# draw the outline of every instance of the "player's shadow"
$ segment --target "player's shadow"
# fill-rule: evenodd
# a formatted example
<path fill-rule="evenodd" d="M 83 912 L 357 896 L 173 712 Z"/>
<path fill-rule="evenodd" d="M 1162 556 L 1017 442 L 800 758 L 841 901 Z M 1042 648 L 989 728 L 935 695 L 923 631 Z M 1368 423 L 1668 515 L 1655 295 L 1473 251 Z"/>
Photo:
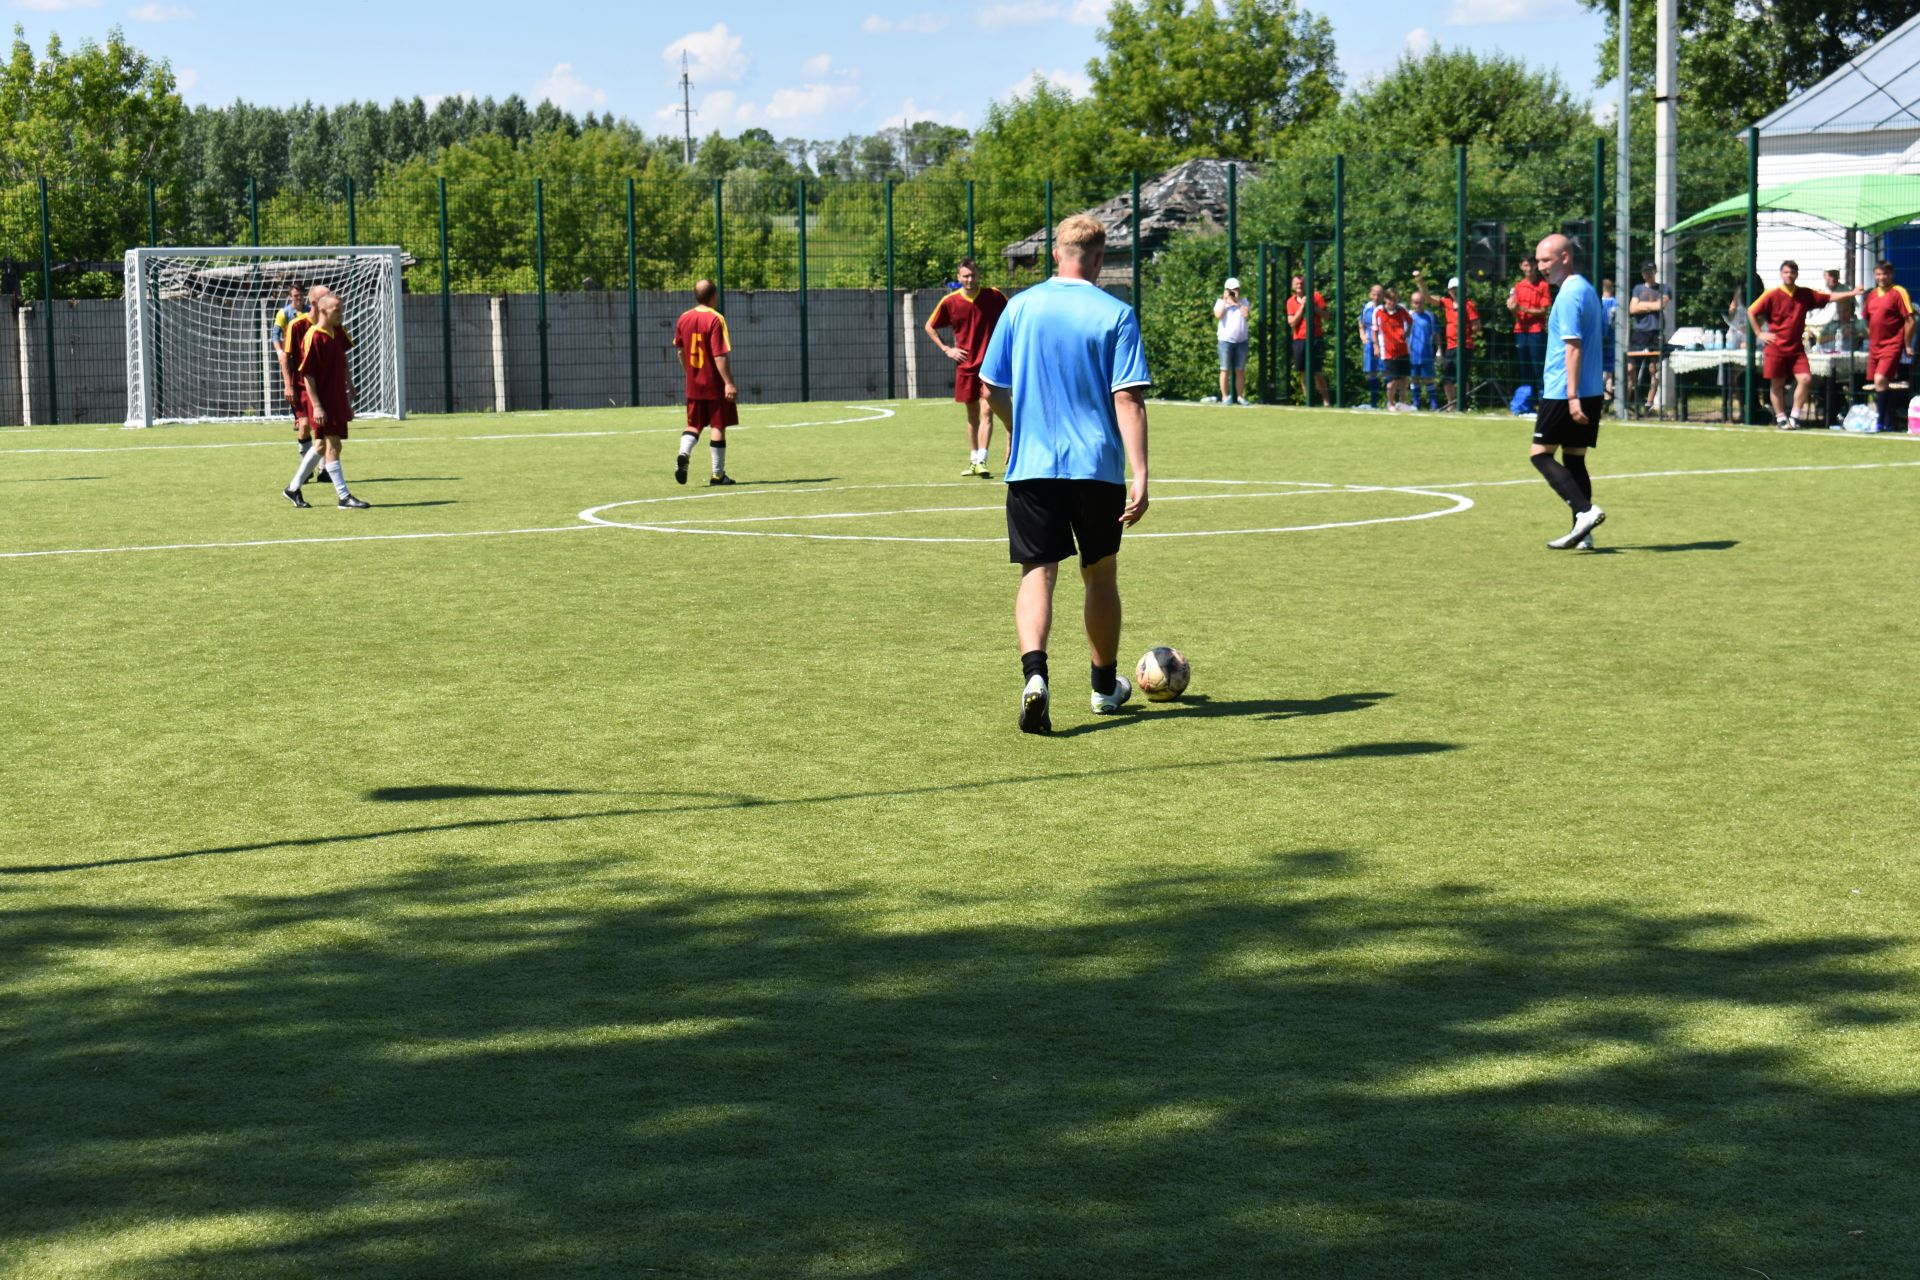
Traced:
<path fill-rule="evenodd" d="M 827 477 L 766 479 L 741 479 L 736 482 L 739 487 L 766 487 L 784 485 L 800 485 L 829 483 L 841 479 L 835 475 Z"/>
<path fill-rule="evenodd" d="M 1674 553 L 1704 551 L 1721 551 L 1730 550 L 1740 545 L 1739 540 L 1708 540 L 1680 543 L 1597 547 L 1587 554 L 1606 555 L 1624 553 Z"/>
<path fill-rule="evenodd" d="M 385 509 L 433 507 L 457 504 L 459 500 L 453 499 L 437 499 L 435 500 L 426 500 L 399 502 L 382 502 L 377 504 L 379 508 Z"/>
<path fill-rule="evenodd" d="M 101 476 L 71 476 L 67 477 L 19 477 L 0 479 L 0 484 L 32 484 L 95 481 L 106 480 Z"/>
<path fill-rule="evenodd" d="M 427 784 L 423 785 L 375 787 L 363 793 L 363 799 L 380 802 L 406 802 L 493 797 L 551 796 L 568 796 L 608 794 L 604 791 L 572 788 L 507 787 L 463 784 Z"/>
<path fill-rule="evenodd" d="M 1346 713 L 1366 709 L 1394 695 L 1386 690 L 1337 694 L 1315 699 L 1216 699 L 1204 694 L 1187 695 L 1172 703 L 1160 704 L 1137 701 L 1129 703 L 1119 715 L 1106 717 L 1059 730 L 1052 736 L 1071 737 L 1154 719 L 1172 718 L 1253 718 L 1275 721 Z"/>
<path fill-rule="evenodd" d="M 355 485 L 422 482 L 456 482 L 462 480 L 462 477 L 450 476 L 394 476 L 392 477 L 358 478 L 353 481 Z"/>

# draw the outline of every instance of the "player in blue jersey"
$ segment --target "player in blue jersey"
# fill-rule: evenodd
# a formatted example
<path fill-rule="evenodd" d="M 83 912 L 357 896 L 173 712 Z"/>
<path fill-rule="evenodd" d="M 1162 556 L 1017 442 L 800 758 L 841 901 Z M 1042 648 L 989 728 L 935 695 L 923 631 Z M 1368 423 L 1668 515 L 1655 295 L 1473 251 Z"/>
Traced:
<path fill-rule="evenodd" d="M 1383 362 L 1377 353 L 1378 338 L 1374 326 L 1374 316 L 1380 304 L 1384 286 L 1377 283 L 1369 287 L 1368 300 L 1361 310 L 1358 329 L 1363 358 L 1362 370 L 1367 380 L 1369 401 L 1368 407 L 1378 409 L 1384 371 Z"/>
<path fill-rule="evenodd" d="M 1085 591 L 1084 622 L 1090 652 L 1093 713 L 1112 714 L 1130 698 L 1133 686 L 1118 670 L 1122 609 L 1117 582 L 1117 557 L 1123 529 L 1139 521 L 1149 508 L 1146 391 L 1151 383 L 1136 313 L 1097 285 L 1107 240 L 1100 222 L 1076 214 L 1059 224 L 1054 253 L 1059 274 L 1014 296 L 993 334 L 980 370 L 995 413 L 1012 423 L 1006 506 L 1011 560 L 1021 568 L 1014 616 L 1024 678 L 1018 724 L 1024 733 L 1051 733 L 1047 648 L 1059 562 L 1079 554 Z"/>
<path fill-rule="evenodd" d="M 1585 455 L 1597 442 L 1598 423 L 1604 401 L 1604 379 L 1598 354 L 1605 341 L 1603 311 L 1599 295 L 1575 267 L 1568 238 L 1557 233 L 1540 241 L 1534 260 L 1544 272 L 1545 282 L 1559 288 L 1546 320 L 1544 373 L 1531 450 L 1531 462 L 1574 513 L 1571 531 L 1548 542 L 1550 549 L 1591 548 L 1591 531 L 1606 519 L 1606 514 L 1594 501 Z M 1555 459 L 1558 450 L 1565 462 Z"/>
<path fill-rule="evenodd" d="M 1411 407 L 1438 410 L 1439 405 L 1435 376 L 1435 357 L 1440 333 L 1437 317 L 1427 307 L 1427 296 L 1416 271 L 1416 284 L 1410 299 L 1411 317 L 1407 338 L 1412 384 Z"/>
<path fill-rule="evenodd" d="M 1610 402 L 1613 398 L 1616 361 L 1617 332 L 1615 326 L 1615 319 L 1619 304 L 1612 278 L 1606 278 L 1601 281 L 1601 298 L 1604 334 L 1604 357 L 1602 363 L 1605 398 Z"/>

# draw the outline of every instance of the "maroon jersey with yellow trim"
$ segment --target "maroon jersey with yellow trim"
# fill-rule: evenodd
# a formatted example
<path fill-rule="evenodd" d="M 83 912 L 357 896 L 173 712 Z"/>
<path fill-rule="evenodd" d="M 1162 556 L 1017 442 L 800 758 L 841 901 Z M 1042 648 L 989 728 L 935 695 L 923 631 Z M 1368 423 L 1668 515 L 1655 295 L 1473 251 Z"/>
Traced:
<path fill-rule="evenodd" d="M 981 287 L 970 296 L 966 292 L 957 290 L 945 296 L 936 307 L 931 322 L 936 329 L 951 328 L 955 345 L 968 353 L 958 368 L 975 373 L 980 367 L 993 332 L 1007 305 L 1006 296 L 994 287 Z"/>
<path fill-rule="evenodd" d="M 1876 287 L 1864 297 L 1864 308 L 1868 325 L 1869 343 L 1871 347 L 1899 346 L 1902 342 L 1907 319 L 1915 309 L 1904 286 L 1894 285 L 1883 291 Z"/>
<path fill-rule="evenodd" d="M 678 349 L 686 377 L 685 396 L 688 401 L 724 399 L 726 385 L 714 363 L 714 358 L 729 355 L 731 350 L 729 330 L 725 318 L 713 308 L 702 305 L 691 308 L 678 317 L 672 343 Z"/>
<path fill-rule="evenodd" d="M 348 394 L 350 375 L 348 356 L 351 339 L 344 328 L 332 333 L 315 323 L 307 329 L 302 345 L 298 373 L 302 387 L 307 378 L 312 380 L 318 393 L 320 403 L 332 425 L 344 425 L 352 420 L 351 403 Z"/>
<path fill-rule="evenodd" d="M 1830 294 L 1796 285 L 1791 292 L 1780 286 L 1769 288 L 1749 308 L 1750 313 L 1765 322 L 1768 330 L 1768 345 L 1779 349 L 1792 349 L 1802 346 L 1806 319 L 1808 312 L 1831 302 Z"/>

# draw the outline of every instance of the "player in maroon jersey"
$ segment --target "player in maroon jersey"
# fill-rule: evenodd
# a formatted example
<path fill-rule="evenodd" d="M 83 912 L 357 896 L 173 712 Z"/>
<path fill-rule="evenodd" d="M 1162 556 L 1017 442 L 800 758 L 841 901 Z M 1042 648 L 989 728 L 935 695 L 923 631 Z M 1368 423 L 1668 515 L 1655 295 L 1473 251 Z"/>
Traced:
<path fill-rule="evenodd" d="M 738 423 L 737 388 L 730 371 L 730 338 L 726 320 L 714 307 L 718 291 L 712 280 L 699 280 L 694 289 L 696 305 L 677 318 L 673 341 L 686 377 L 687 425 L 680 441 L 675 470 L 676 483 L 686 484 L 690 456 L 702 429 L 710 429 L 711 485 L 734 485 L 725 468 L 725 429 Z"/>
<path fill-rule="evenodd" d="M 1882 260 L 1875 267 L 1875 286 L 1863 302 L 1868 324 L 1869 350 L 1868 374 L 1873 386 L 1880 429 L 1886 431 L 1896 429 L 1890 413 L 1890 399 L 1887 394 L 1890 383 L 1897 378 L 1910 346 L 1916 323 L 1914 306 L 1905 288 L 1894 283 L 1894 271 L 1890 262 Z"/>
<path fill-rule="evenodd" d="M 1760 340 L 1762 321 L 1766 332 L 1763 373 L 1771 385 L 1771 400 L 1779 430 L 1799 429 L 1801 416 L 1806 409 L 1811 383 L 1810 366 L 1803 343 L 1807 313 L 1834 300 L 1860 297 L 1865 289 L 1828 293 L 1797 286 L 1798 263 L 1788 259 L 1780 265 L 1780 286 L 1768 289 L 1748 308 L 1749 322 L 1756 342 Z M 1786 382 L 1790 377 L 1794 382 L 1790 409 Z"/>
<path fill-rule="evenodd" d="M 977 376 L 992 333 L 1007 305 L 1006 296 L 994 287 L 979 287 L 974 259 L 966 258 L 959 263 L 956 274 L 960 288 L 944 297 L 923 326 L 928 336 L 956 366 L 954 399 L 965 405 L 970 462 L 962 476 L 991 477 L 986 465 L 992 433 L 992 415 L 985 386 Z M 947 346 L 939 337 L 939 329 L 952 329 L 955 345 Z"/>
<path fill-rule="evenodd" d="M 307 507 L 300 490 L 301 479 L 316 460 L 324 459 L 324 469 L 333 482 L 341 509 L 365 509 L 370 505 L 351 494 L 344 477 L 341 454 L 353 414 L 354 387 L 348 357 L 351 339 L 342 323 L 340 298 L 329 294 L 316 303 L 313 320 L 302 340 L 297 375 L 304 393 L 314 442 L 285 494 L 294 507 Z"/>

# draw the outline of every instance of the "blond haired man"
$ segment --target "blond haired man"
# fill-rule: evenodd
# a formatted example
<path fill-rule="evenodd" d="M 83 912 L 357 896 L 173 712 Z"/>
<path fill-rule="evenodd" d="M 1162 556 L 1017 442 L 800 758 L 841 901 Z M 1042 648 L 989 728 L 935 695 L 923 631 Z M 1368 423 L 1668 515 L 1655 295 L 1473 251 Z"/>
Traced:
<path fill-rule="evenodd" d="M 1143 518 L 1148 506 L 1147 416 L 1143 391 L 1151 384 L 1136 314 L 1097 285 L 1105 251 L 1105 229 L 1091 217 L 1076 214 L 1059 224 L 1054 253 L 1058 275 L 1015 296 L 993 335 L 980 371 L 996 411 L 1011 423 L 1011 450 L 1006 476 L 1010 559 L 1022 569 L 1014 612 L 1024 680 L 1018 723 L 1022 732 L 1051 733 L 1047 648 L 1059 562 L 1079 554 L 1085 591 L 1084 622 L 1090 652 L 1093 712 L 1111 715 L 1130 698 L 1133 686 L 1117 670 L 1122 614 L 1116 559 L 1123 529 Z"/>

